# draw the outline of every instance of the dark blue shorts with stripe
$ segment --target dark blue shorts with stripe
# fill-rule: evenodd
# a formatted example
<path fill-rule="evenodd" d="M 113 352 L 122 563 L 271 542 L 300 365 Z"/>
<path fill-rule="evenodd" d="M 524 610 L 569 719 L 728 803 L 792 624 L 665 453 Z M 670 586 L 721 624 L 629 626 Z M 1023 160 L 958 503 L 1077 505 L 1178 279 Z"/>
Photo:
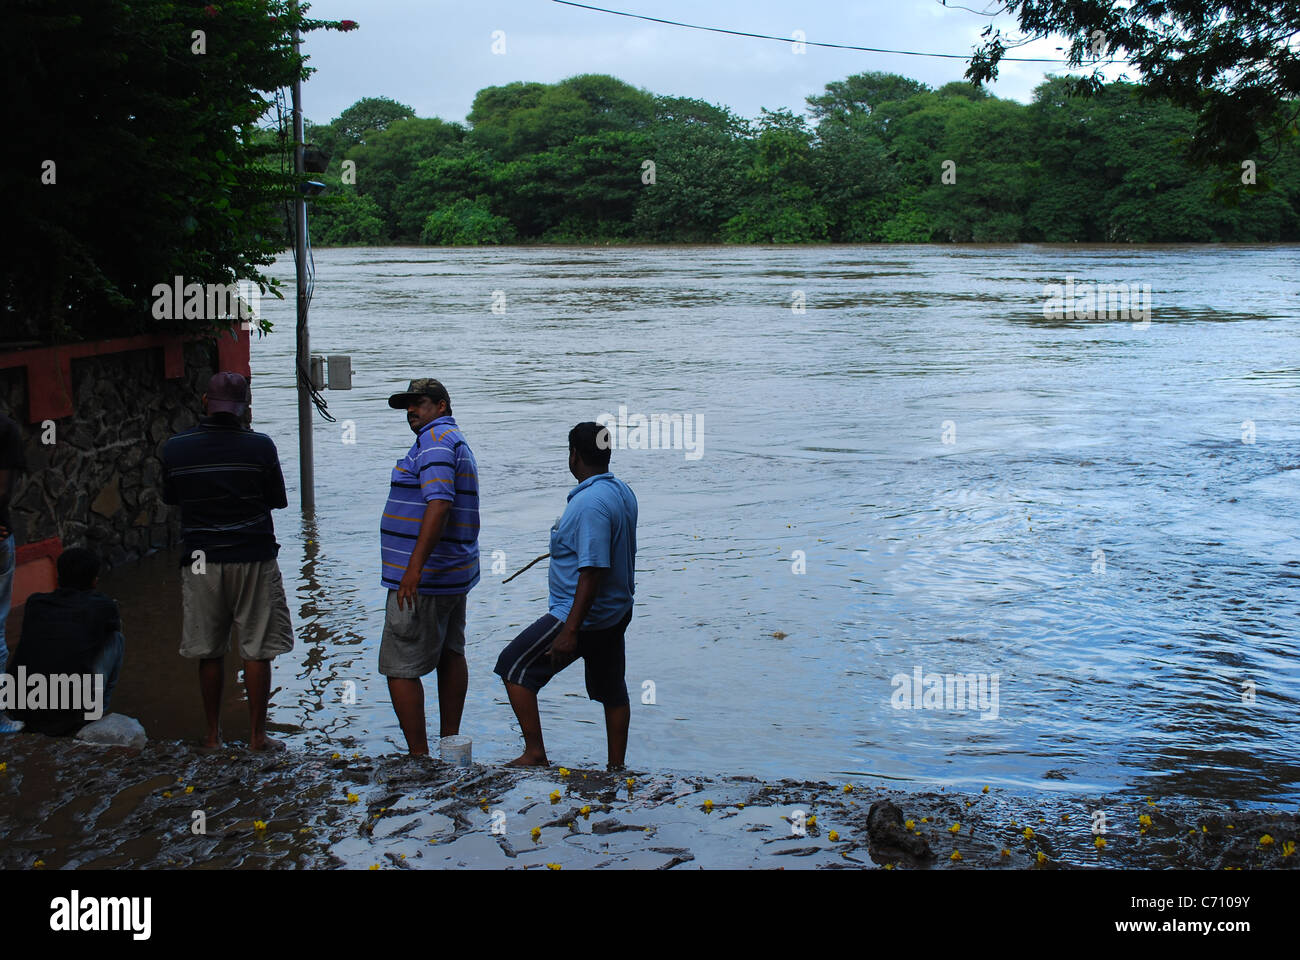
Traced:
<path fill-rule="evenodd" d="M 536 693 L 558 673 L 579 658 L 584 659 L 586 688 L 589 698 L 610 707 L 626 705 L 629 701 L 625 678 L 625 654 L 624 635 L 632 616 L 630 609 L 618 624 L 609 628 L 578 631 L 576 656 L 570 657 L 557 664 L 552 662 L 550 654 L 551 645 L 564 623 L 548 613 L 521 632 L 502 652 L 493 671 L 507 682 L 519 684 Z"/>

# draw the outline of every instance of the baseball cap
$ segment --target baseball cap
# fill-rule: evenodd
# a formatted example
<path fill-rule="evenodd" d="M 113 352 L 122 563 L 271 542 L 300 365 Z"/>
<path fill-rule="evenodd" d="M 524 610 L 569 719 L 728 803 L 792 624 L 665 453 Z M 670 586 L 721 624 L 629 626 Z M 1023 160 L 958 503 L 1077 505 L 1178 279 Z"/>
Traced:
<path fill-rule="evenodd" d="M 435 402 L 441 400 L 446 401 L 450 406 L 450 399 L 447 390 L 438 380 L 431 378 L 418 378 L 410 381 L 407 391 L 390 395 L 388 402 L 390 407 L 396 409 L 404 409 L 421 396 L 427 396 Z"/>
<path fill-rule="evenodd" d="M 227 412 L 241 417 L 246 412 L 251 398 L 248 383 L 242 375 L 229 371 L 223 371 L 215 374 L 210 378 L 206 392 L 209 413 Z"/>

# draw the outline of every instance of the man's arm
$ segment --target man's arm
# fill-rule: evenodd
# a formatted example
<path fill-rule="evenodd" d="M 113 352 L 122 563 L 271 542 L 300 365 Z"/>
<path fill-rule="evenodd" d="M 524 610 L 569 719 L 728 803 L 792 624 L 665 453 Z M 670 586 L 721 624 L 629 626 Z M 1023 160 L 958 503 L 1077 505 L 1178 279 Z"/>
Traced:
<path fill-rule="evenodd" d="M 0 503 L 4 503 L 8 497 L 11 489 L 13 471 L 7 468 L 0 468 Z M 0 541 L 8 538 L 9 530 L 2 524 L 0 524 Z"/>
<path fill-rule="evenodd" d="M 22 435 L 16 423 L 0 413 L 0 503 L 5 503 L 10 496 L 14 487 L 17 469 L 25 469 L 25 462 Z M 6 539 L 11 531 L 0 525 L 0 539 Z"/>
<path fill-rule="evenodd" d="M 552 644 L 551 655 L 553 661 L 570 656 L 577 651 L 577 634 L 599 592 L 600 585 L 608 570 L 600 567 L 584 567 L 579 569 L 579 577 L 573 605 L 563 627 Z"/>
<path fill-rule="evenodd" d="M 268 507 L 272 509 L 278 509 L 287 507 L 287 495 L 281 466 L 276 449 L 271 443 L 271 462 L 264 474 L 264 497 Z"/>
<path fill-rule="evenodd" d="M 406 570 L 402 578 L 398 592 L 398 603 L 401 610 L 404 600 L 408 600 L 413 608 L 418 594 L 418 587 L 425 562 L 437 545 L 450 516 L 452 504 L 452 500 L 438 499 L 428 502 L 421 523 L 421 527 Z"/>

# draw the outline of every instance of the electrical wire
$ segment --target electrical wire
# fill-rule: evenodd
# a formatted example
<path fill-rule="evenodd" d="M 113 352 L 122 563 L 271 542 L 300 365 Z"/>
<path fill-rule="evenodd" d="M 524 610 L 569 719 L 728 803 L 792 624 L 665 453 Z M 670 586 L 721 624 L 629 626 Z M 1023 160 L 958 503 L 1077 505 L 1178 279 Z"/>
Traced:
<path fill-rule="evenodd" d="M 551 0 L 557 3 L 583 9 L 684 28 L 787 43 L 793 42 L 791 38 L 775 36 L 693 24 L 599 7 L 570 0 Z M 810 46 L 906 56 L 969 60 L 970 54 L 950 54 L 868 47 L 864 46 L 802 40 L 797 42 Z M 1002 62 L 1012 62 L 1069 64 L 1068 60 L 1047 58 L 1000 57 Z M 1088 65 L 1097 66 L 1126 61 L 1111 59 Z"/>

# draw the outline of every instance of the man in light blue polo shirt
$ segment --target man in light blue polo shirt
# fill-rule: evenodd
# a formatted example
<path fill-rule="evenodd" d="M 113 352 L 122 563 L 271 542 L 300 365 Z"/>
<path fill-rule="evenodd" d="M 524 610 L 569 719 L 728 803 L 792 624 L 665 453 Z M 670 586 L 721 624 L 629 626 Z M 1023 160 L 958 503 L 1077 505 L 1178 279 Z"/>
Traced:
<path fill-rule="evenodd" d="M 584 660 L 588 697 L 603 704 L 607 729 L 609 769 L 621 769 L 625 756 L 631 710 L 625 680 L 624 634 L 632 615 L 638 503 L 631 489 L 609 472 L 610 432 L 594 421 L 576 425 L 569 435 L 569 470 L 580 483 L 569 492 L 567 508 L 551 531 L 548 613 L 520 633 L 500 655 L 494 671 L 502 677 L 525 740 L 525 750 L 510 766 L 547 766 L 536 694 L 554 675 L 580 657 Z"/>

